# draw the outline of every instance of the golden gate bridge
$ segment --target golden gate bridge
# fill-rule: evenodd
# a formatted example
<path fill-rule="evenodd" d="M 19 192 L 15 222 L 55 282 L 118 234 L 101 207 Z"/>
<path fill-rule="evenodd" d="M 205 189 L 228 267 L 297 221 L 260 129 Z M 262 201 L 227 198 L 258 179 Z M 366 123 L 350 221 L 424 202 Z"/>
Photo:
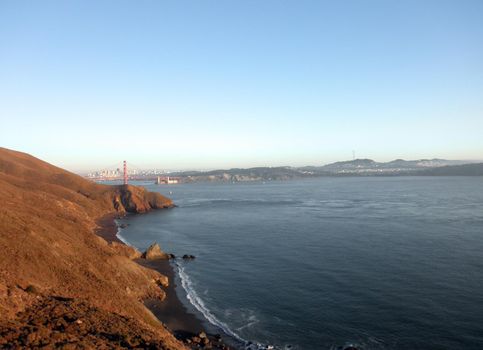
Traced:
<path fill-rule="evenodd" d="M 117 163 L 100 170 L 88 173 L 85 177 L 93 181 L 100 182 L 120 182 L 127 186 L 129 181 L 153 181 L 158 184 L 171 184 L 178 183 L 179 179 L 177 178 L 170 177 L 164 172 L 159 172 L 156 170 L 144 170 L 130 163 L 129 170 L 126 159 L 121 163 Z"/>

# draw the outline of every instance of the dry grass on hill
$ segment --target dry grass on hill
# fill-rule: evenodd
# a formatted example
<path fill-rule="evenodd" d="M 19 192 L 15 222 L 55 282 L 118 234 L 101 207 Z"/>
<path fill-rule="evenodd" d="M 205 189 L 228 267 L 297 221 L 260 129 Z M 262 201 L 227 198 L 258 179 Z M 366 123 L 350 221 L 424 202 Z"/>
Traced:
<path fill-rule="evenodd" d="M 78 318 L 87 317 L 92 327 L 87 340 L 79 333 L 72 337 L 80 342 L 109 342 L 110 337 L 100 336 L 106 332 L 95 319 L 104 320 L 111 318 L 120 328 L 127 327 L 131 330 L 129 337 L 148 337 L 155 348 L 179 349 L 183 347 L 154 317 L 142 304 L 142 300 L 147 297 L 164 298 L 164 292 L 159 285 L 163 278 L 157 272 L 145 268 L 128 259 L 129 254 L 119 254 L 119 247 L 114 247 L 94 234 L 96 220 L 109 213 L 140 212 L 171 206 L 173 202 L 158 194 L 150 194 L 143 189 L 132 186 L 109 186 L 96 184 L 26 154 L 0 148 L 0 272 L 0 322 L 4 339 L 6 330 L 22 339 L 24 330 L 32 326 L 28 320 L 44 318 L 47 325 L 53 324 L 51 317 L 60 317 L 47 312 L 51 308 L 69 308 Z M 55 327 L 45 326 L 39 336 L 50 341 L 56 331 Z M 117 338 L 112 343 L 113 347 L 122 347 L 123 342 Z"/>

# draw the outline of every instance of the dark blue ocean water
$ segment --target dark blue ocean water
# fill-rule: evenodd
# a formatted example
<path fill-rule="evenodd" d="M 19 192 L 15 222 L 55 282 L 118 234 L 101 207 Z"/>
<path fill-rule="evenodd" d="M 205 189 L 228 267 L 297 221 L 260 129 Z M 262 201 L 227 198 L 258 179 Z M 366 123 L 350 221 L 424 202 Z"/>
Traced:
<path fill-rule="evenodd" d="M 174 200 L 178 208 L 127 218 L 130 225 L 120 233 L 128 241 L 142 250 L 157 240 L 166 251 L 181 255 L 187 253 L 197 255 L 197 260 L 180 264 L 184 285 L 191 299 L 209 318 L 244 339 L 285 348 L 288 344 L 297 349 L 333 349 L 348 343 L 354 343 L 366 349 L 483 349 L 483 177 L 370 177 L 366 178 L 325 178 L 303 181 L 237 184 L 210 184 L 206 183 L 160 186 L 145 184 L 149 190 L 161 192 Z M 186 293 L 182 290 L 181 297 L 186 300 Z"/>

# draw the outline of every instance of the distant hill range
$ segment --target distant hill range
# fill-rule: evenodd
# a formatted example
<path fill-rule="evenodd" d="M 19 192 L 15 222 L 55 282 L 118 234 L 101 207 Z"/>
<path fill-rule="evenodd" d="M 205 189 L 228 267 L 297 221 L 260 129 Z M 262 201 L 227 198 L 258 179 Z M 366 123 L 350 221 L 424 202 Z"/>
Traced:
<path fill-rule="evenodd" d="M 379 162 L 369 159 L 356 159 L 354 160 L 337 162 L 321 166 L 289 167 L 290 166 L 274 167 L 236 168 L 224 170 L 202 171 L 187 171 L 171 173 L 170 176 L 177 177 L 183 182 L 217 181 L 230 182 L 288 180 L 299 178 L 306 178 L 328 176 L 483 176 L 483 163 L 473 163 L 466 161 L 455 160 L 433 159 L 408 160 L 398 159 L 388 162 Z"/>

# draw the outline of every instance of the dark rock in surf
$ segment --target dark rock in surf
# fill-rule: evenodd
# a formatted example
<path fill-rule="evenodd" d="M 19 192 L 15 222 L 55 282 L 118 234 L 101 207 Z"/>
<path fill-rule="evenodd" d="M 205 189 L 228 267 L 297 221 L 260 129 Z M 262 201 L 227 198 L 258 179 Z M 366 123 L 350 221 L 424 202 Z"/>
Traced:
<path fill-rule="evenodd" d="M 186 254 L 181 257 L 185 260 L 190 260 L 195 259 L 195 256 L 193 255 Z"/>

